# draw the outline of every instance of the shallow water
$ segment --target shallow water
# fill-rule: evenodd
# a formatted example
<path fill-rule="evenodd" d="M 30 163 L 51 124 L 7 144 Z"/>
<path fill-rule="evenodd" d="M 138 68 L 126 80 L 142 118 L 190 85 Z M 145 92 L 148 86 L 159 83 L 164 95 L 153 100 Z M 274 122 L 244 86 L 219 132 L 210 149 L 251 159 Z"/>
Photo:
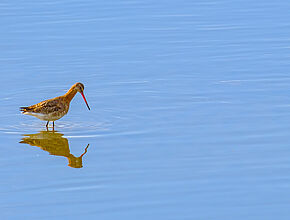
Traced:
<path fill-rule="evenodd" d="M 268 0 L 262 2 L 246 1 L 135 1 L 22 1 L 0 2 L 1 29 L 0 42 L 1 85 L 0 102 L 0 178 L 0 219 L 159 219 L 217 219 L 289 220 L 290 186 L 290 98 L 289 53 L 290 43 L 289 14 L 290 4 L 286 1 L 273 2 Z M 56 122 L 55 132 L 45 130 L 45 123 L 33 117 L 21 115 L 18 108 L 63 94 L 71 85 L 79 81 L 85 84 L 85 94 L 92 111 L 87 109 L 79 93 L 73 100 L 68 115 Z"/>

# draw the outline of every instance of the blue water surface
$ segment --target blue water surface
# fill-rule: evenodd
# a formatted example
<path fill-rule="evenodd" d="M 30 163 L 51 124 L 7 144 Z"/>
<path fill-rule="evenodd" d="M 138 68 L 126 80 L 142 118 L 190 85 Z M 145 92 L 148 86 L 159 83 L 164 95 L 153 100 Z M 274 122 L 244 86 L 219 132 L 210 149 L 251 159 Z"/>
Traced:
<path fill-rule="evenodd" d="M 0 78 L 1 85 L 0 102 L 0 219 L 55 219 L 148 220 L 258 220 L 290 220 L 290 74 L 290 1 L 212 0 L 189 0 L 149 1 L 129 0 L 114 1 L 76 0 L 42 1 L 2 0 L 0 4 Z M 69 113 L 56 123 L 55 132 L 45 130 L 45 123 L 33 117 L 20 114 L 19 107 L 34 104 L 46 99 L 62 95 L 76 82 L 82 82 L 85 86 L 85 92 L 91 111 L 87 109 L 79 93 L 72 102 Z"/>

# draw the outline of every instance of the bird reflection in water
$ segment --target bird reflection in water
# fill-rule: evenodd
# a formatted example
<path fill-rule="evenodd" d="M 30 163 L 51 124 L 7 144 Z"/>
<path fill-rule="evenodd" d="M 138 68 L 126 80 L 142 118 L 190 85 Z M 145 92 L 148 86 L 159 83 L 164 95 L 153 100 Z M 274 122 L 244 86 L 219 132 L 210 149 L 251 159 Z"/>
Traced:
<path fill-rule="evenodd" d="M 43 150 L 48 152 L 52 155 L 58 156 L 62 156 L 67 158 L 69 162 L 68 166 L 75 168 L 81 168 L 83 167 L 82 163 L 82 159 L 83 157 L 87 152 L 87 150 L 89 146 L 89 143 L 86 147 L 83 153 L 78 157 L 77 157 L 70 153 L 68 139 L 63 137 L 63 134 L 59 133 L 55 131 L 40 131 L 39 133 L 33 134 L 24 134 L 22 140 L 18 143 L 30 144 L 28 145 L 40 147 Z"/>

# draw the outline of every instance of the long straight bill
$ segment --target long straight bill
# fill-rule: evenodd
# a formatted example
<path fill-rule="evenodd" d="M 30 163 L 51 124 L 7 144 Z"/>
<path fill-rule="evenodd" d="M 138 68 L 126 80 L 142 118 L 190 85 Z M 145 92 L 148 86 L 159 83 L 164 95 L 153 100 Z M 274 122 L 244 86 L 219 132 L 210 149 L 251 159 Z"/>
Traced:
<path fill-rule="evenodd" d="M 90 108 L 83 93 L 81 91 L 81 94 L 89 110 L 90 110 Z"/>

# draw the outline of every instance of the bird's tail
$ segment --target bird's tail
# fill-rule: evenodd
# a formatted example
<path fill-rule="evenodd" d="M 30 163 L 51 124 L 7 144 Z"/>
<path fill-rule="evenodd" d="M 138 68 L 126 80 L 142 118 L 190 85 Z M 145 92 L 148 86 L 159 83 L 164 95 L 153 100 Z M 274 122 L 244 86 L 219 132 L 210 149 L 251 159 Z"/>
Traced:
<path fill-rule="evenodd" d="M 22 111 L 22 113 L 29 111 L 29 107 L 20 107 L 20 111 Z"/>

